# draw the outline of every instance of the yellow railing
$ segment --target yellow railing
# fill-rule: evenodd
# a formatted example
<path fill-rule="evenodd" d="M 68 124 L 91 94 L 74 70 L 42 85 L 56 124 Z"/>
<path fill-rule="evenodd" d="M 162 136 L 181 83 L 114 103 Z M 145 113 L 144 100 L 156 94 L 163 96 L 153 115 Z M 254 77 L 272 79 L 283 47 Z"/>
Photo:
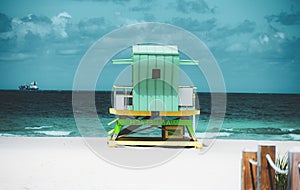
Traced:
<path fill-rule="evenodd" d="M 133 97 L 132 93 L 133 87 L 131 86 L 116 86 L 116 85 L 112 88 L 114 88 L 113 103 L 115 109 L 118 110 L 132 110 L 133 103 Z M 182 96 L 181 98 L 179 93 L 178 96 L 179 100 L 178 104 L 179 110 L 187 110 L 194 109 L 196 104 L 196 95 L 195 91 L 196 87 L 190 86 L 179 86 L 178 89 L 178 93 L 183 92 Z"/>

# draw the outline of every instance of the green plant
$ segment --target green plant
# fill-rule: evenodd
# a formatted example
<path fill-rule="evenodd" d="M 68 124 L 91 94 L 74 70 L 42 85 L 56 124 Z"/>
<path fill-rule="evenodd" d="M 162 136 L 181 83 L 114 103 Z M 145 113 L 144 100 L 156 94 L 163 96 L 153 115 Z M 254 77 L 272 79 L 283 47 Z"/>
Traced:
<path fill-rule="evenodd" d="M 278 190 L 287 190 L 288 188 L 288 174 L 283 174 L 277 173 L 275 174 L 276 188 Z M 286 153 L 284 156 L 280 156 L 278 155 L 276 159 L 276 166 L 282 170 L 287 170 L 288 168 L 288 157 Z"/>

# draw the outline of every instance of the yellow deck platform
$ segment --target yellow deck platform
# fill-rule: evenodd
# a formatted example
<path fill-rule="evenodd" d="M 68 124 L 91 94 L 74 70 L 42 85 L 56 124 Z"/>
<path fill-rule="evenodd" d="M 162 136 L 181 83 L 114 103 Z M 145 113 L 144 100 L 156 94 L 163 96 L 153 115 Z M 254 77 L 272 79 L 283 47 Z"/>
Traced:
<path fill-rule="evenodd" d="M 120 139 L 112 140 L 111 137 L 108 137 L 108 145 L 109 147 L 128 146 L 148 146 L 167 147 L 193 147 L 198 149 L 202 149 L 203 145 L 201 144 L 203 143 L 196 140 L 194 141 L 174 140 L 164 140 L 166 141 L 160 140 L 143 140 L 143 138 L 133 139 L 128 139 L 124 140 Z"/>

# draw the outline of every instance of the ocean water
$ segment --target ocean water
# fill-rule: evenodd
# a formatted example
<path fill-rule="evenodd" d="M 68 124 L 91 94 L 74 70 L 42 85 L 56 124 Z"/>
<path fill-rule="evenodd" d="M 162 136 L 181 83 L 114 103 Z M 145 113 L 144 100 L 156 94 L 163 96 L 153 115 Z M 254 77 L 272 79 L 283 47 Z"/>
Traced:
<path fill-rule="evenodd" d="M 88 136 L 103 137 L 107 136 L 107 131 L 113 128 L 113 125 L 109 126 L 106 124 L 114 119 L 114 115 L 110 115 L 108 110 L 111 105 L 111 92 L 95 92 L 95 105 L 90 106 L 86 104 L 84 98 L 80 101 L 80 106 L 85 108 L 78 111 L 84 110 L 82 114 L 82 118 L 89 118 L 89 115 L 96 114 L 91 107 L 96 106 L 96 113 L 99 120 L 90 121 L 86 120 L 86 131 L 84 134 L 77 128 L 78 124 L 75 122 L 72 104 L 72 91 L 8 91 L 2 90 L 0 93 L 0 136 L 22 136 L 55 137 L 67 137 Z M 210 118 L 211 108 L 211 99 L 209 93 L 198 93 L 198 97 L 201 111 L 198 121 L 196 135 L 199 138 L 209 138 L 232 139 L 274 140 L 285 140 L 300 141 L 300 95 L 278 94 L 227 94 L 227 108 L 223 124 L 221 130 L 211 131 L 207 132 L 208 122 Z M 83 92 L 88 96 L 91 92 Z M 158 133 L 154 129 L 153 133 Z"/>

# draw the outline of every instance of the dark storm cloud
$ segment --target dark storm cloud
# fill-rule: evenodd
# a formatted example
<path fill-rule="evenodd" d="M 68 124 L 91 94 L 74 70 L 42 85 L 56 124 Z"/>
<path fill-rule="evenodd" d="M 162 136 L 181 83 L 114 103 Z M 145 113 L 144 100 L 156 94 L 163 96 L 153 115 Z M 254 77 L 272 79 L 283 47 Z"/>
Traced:
<path fill-rule="evenodd" d="M 242 34 L 246 33 L 250 33 L 254 32 L 256 27 L 256 23 L 252 21 L 246 20 L 243 21 L 243 22 L 234 27 L 224 27 L 218 28 L 215 32 L 213 36 L 215 38 L 223 38 L 228 37 L 234 35 Z"/>
<path fill-rule="evenodd" d="M 41 38 L 39 35 L 34 34 L 30 31 L 29 31 L 24 38 L 22 45 L 23 48 L 20 50 L 23 52 L 38 52 L 42 49 L 45 44 L 45 43 Z"/>
<path fill-rule="evenodd" d="M 276 22 L 280 23 L 284 25 L 295 25 L 300 24 L 300 12 L 294 13 L 280 12 L 282 13 L 270 15 L 265 16 L 265 18 L 269 23 L 272 22 Z"/>
<path fill-rule="evenodd" d="M 294 38 L 290 39 L 287 39 L 282 42 L 283 43 L 278 44 L 280 51 L 275 52 L 277 53 L 272 52 L 266 53 L 266 58 L 273 59 L 280 59 L 284 60 L 298 64 L 300 64 L 300 57 L 299 53 L 300 45 L 300 38 Z M 271 51 L 271 48 L 270 49 Z"/>
<path fill-rule="evenodd" d="M 296 38 L 288 39 L 287 38 L 281 39 L 276 38 L 269 35 L 265 34 L 264 35 L 268 36 L 268 40 L 263 43 L 258 39 L 262 34 L 254 34 L 249 41 L 242 42 L 238 41 L 234 42 L 230 42 L 218 43 L 217 46 L 210 48 L 214 55 L 220 60 L 229 60 L 236 63 L 250 63 L 255 65 L 256 63 L 253 62 L 253 60 L 259 61 L 263 63 L 261 66 L 266 65 L 270 65 L 279 64 L 280 67 L 285 67 L 287 63 L 291 66 L 299 68 L 300 66 L 300 56 L 297 50 L 300 49 L 300 38 Z"/>
<path fill-rule="evenodd" d="M 188 30 L 193 31 L 209 31 L 213 29 L 216 25 L 216 19 L 214 18 L 207 20 L 201 22 L 196 19 L 190 18 L 191 17 L 187 18 L 176 17 L 171 20 L 171 24 L 173 24 L 181 27 Z"/>
<path fill-rule="evenodd" d="M 232 30 L 233 32 L 238 33 L 251 33 L 255 30 L 256 24 L 255 22 L 247 20 L 244 20 L 243 22 L 233 29 Z"/>
<path fill-rule="evenodd" d="M 0 13 L 0 52 L 6 52 L 7 48 L 8 49 L 14 48 L 16 44 L 15 41 L 11 40 L 9 35 L 5 35 L 10 32 L 11 32 L 12 28 L 11 22 L 11 18 L 9 18 L 6 14 Z M 1 53 L 0 58 L 4 56 Z"/>
<path fill-rule="evenodd" d="M 0 13 L 0 33 L 5 32 L 7 32 L 11 30 L 11 20 L 12 19 L 8 18 L 8 16 L 2 13 Z"/>
<path fill-rule="evenodd" d="M 184 0 L 177 0 L 176 3 L 176 10 L 183 13 L 189 13 L 193 12 L 198 13 L 204 13 L 209 12 L 211 11 L 209 7 L 205 1 L 203 0 L 186 1 Z"/>

